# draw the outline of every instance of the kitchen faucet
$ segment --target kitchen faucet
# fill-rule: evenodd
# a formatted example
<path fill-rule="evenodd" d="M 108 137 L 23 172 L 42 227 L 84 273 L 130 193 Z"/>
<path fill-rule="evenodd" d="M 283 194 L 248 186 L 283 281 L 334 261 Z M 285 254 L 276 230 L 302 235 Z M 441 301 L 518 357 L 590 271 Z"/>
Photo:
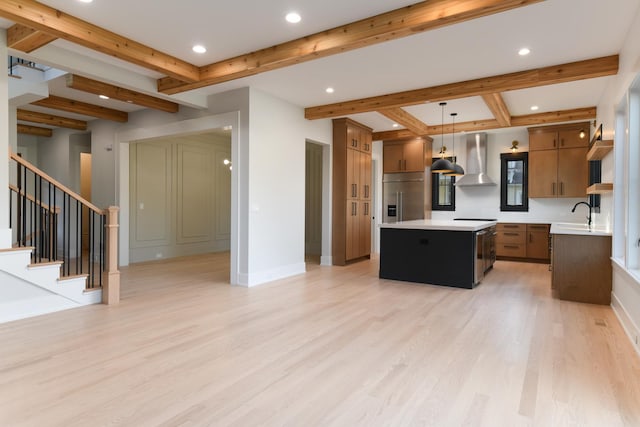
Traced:
<path fill-rule="evenodd" d="M 575 211 L 577 206 L 581 204 L 582 204 L 586 205 L 589 209 L 589 214 L 587 218 L 588 220 L 588 227 L 591 228 L 592 218 L 592 207 L 589 203 L 582 201 L 577 203 L 576 203 L 573 207 L 571 211 L 573 214 Z"/>

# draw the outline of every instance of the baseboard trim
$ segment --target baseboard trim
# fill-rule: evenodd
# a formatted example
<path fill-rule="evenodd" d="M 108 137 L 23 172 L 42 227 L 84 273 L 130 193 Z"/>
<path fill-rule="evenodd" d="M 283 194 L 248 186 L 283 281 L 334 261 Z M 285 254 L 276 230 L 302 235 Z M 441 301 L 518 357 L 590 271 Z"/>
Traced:
<path fill-rule="evenodd" d="M 611 306 L 616 316 L 620 322 L 632 345 L 640 357 L 640 329 L 636 326 L 621 302 L 613 292 Z"/>
<path fill-rule="evenodd" d="M 248 273 L 250 274 L 242 273 L 238 274 L 238 286 L 250 287 L 257 286 L 266 283 L 300 274 L 304 274 L 306 271 L 306 265 L 303 261 L 302 263 L 291 264 L 256 273 Z"/>

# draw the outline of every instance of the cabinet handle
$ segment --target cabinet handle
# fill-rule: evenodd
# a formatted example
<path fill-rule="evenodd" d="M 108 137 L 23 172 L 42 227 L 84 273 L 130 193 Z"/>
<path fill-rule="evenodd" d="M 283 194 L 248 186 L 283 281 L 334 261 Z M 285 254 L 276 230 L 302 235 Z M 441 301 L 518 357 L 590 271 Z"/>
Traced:
<path fill-rule="evenodd" d="M 517 225 L 503 225 L 504 228 L 519 228 L 519 226 Z"/>
<path fill-rule="evenodd" d="M 352 203 L 352 216 L 356 216 L 357 214 L 357 203 L 353 202 Z"/>
<path fill-rule="evenodd" d="M 406 170 L 406 160 L 403 160 L 403 169 Z"/>
<path fill-rule="evenodd" d="M 555 149 L 556 145 L 556 140 L 554 137 L 553 142 L 553 146 Z"/>
<path fill-rule="evenodd" d="M 513 249 L 520 249 L 520 247 L 518 246 L 508 245 L 504 245 L 504 248 Z"/>
<path fill-rule="evenodd" d="M 369 185 L 366 185 L 364 186 L 365 198 L 369 198 Z"/>
<path fill-rule="evenodd" d="M 556 183 L 554 183 L 556 182 L 552 183 L 552 194 L 555 195 L 556 195 Z"/>
<path fill-rule="evenodd" d="M 506 233 L 502 233 L 506 236 L 519 236 L 519 233 L 512 233 L 504 232 Z"/>
<path fill-rule="evenodd" d="M 351 197 L 356 197 L 356 184 L 352 184 L 351 187 Z"/>
<path fill-rule="evenodd" d="M 364 205 L 364 211 L 363 215 L 368 215 L 369 205 L 370 204 L 366 203 Z"/>
<path fill-rule="evenodd" d="M 402 160 L 398 160 L 398 170 L 402 170 Z"/>
<path fill-rule="evenodd" d="M 530 233 L 529 236 L 529 243 L 532 243 L 532 233 Z"/>
<path fill-rule="evenodd" d="M 560 184 L 560 195 L 564 195 L 564 186 L 562 181 Z"/>
<path fill-rule="evenodd" d="M 564 146 L 564 138 L 561 138 L 560 141 L 560 146 Z"/>

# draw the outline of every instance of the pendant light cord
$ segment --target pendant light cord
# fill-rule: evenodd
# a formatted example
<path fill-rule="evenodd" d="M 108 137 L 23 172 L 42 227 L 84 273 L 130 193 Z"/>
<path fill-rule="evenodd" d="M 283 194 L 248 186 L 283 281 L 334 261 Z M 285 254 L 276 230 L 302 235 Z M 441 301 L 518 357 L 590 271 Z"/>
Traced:
<path fill-rule="evenodd" d="M 441 158 L 445 159 L 445 154 L 443 149 L 444 145 L 444 107 L 445 107 L 447 103 L 445 102 L 440 102 L 441 110 L 441 125 L 442 123 L 441 130 L 442 134 L 441 137 L 441 151 L 440 149 Z"/>

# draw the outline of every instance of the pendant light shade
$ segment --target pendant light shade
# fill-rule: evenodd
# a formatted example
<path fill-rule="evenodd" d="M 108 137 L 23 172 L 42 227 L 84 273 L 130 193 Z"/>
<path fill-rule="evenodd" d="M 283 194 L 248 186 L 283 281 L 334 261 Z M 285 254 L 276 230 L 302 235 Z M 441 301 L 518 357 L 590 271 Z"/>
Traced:
<path fill-rule="evenodd" d="M 444 174 L 450 176 L 463 176 L 465 173 L 464 169 L 456 162 L 455 151 L 455 118 L 457 115 L 457 113 L 451 113 L 452 119 L 452 137 L 453 157 L 454 161 L 452 165 L 452 171 Z"/>
<path fill-rule="evenodd" d="M 454 171 L 453 166 L 450 161 L 445 158 L 444 155 L 444 107 L 446 104 L 446 102 L 439 102 L 442 109 L 442 135 L 441 148 L 440 152 L 441 154 L 441 158 L 437 160 L 432 164 L 431 169 L 432 173 L 449 173 Z"/>

